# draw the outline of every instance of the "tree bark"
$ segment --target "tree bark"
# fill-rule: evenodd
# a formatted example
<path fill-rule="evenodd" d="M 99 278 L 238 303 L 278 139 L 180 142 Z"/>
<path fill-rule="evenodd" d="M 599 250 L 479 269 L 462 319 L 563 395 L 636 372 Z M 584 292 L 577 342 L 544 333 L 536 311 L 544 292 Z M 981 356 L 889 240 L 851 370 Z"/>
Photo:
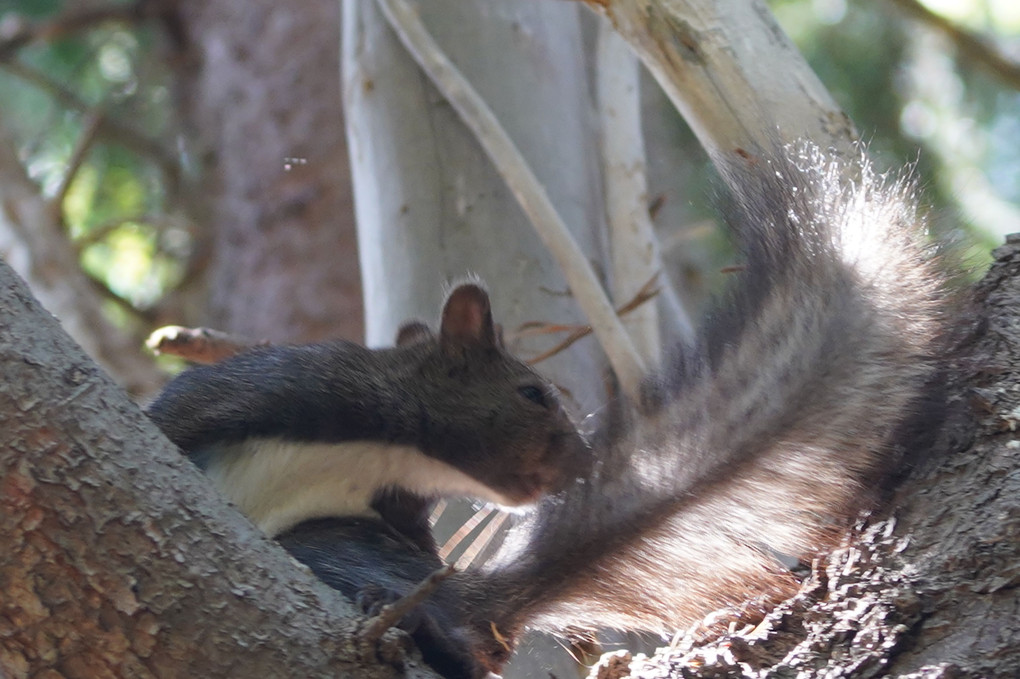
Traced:
<path fill-rule="evenodd" d="M 821 146 L 847 151 L 858 137 L 851 123 L 777 23 L 763 0 L 589 0 L 589 4 L 605 14 L 629 43 L 681 113 L 709 155 L 725 154 L 738 149 L 771 148 L 777 141 L 787 143 L 806 138 Z"/>
<path fill-rule="evenodd" d="M 396 39 L 373 3 L 345 2 L 344 81 L 366 295 L 369 344 L 389 344 L 399 324 L 411 316 L 431 315 L 439 308 L 444 283 L 472 272 L 490 283 L 495 315 L 511 332 L 525 321 L 547 321 L 565 324 L 583 322 L 558 269 L 505 184 L 461 120 L 442 100 Z M 508 5 L 500 0 L 465 3 L 434 0 L 421 4 L 422 17 L 438 42 L 499 116 L 593 261 L 603 261 L 601 180 L 598 167 L 597 134 L 580 42 L 578 7 L 567 4 Z M 544 362 L 541 370 L 570 391 L 581 412 L 589 412 L 599 401 L 601 376 L 599 350 L 590 342 L 573 355 Z M 525 354 L 549 346 L 549 342 L 529 342 Z"/>
<path fill-rule="evenodd" d="M 1020 234 L 995 251 L 996 263 L 975 292 L 972 306 L 957 315 L 958 338 L 948 393 L 951 407 L 937 438 L 878 518 L 872 518 L 841 550 L 822 556 L 799 594 L 772 611 L 753 631 L 727 635 L 700 646 L 688 639 L 676 649 L 633 664 L 629 677 L 729 677 L 796 676 L 857 677 L 1020 677 L 1020 627 L 1016 625 L 1020 594 L 1017 586 L 1020 556 L 1020 462 L 1016 431 L 1020 418 L 1020 336 L 1017 311 L 1020 307 Z M 628 676 L 623 657 L 604 659 L 600 676 Z"/>
<path fill-rule="evenodd" d="M 179 82 L 184 123 L 199 166 L 191 197 L 193 211 L 207 227 L 204 274 L 189 290 L 185 316 L 171 322 L 214 327 L 249 337 L 277 341 L 309 341 L 336 336 L 360 340 L 363 334 L 359 273 L 339 84 L 339 7 L 335 0 L 304 1 L 299 9 L 270 0 L 243 2 L 191 0 L 180 3 L 179 14 L 185 37 L 187 58 Z"/>
<path fill-rule="evenodd" d="M 97 677 L 278 677 L 395 676 L 396 670 L 372 657 L 377 650 L 359 648 L 355 635 L 359 627 L 349 602 L 294 566 L 293 561 L 223 500 L 126 397 L 82 352 L 35 300 L 10 268 L 0 262 L 0 449 L 0 674 L 8 679 L 47 676 L 93 679 Z M 390 631 L 377 651 L 392 663 L 402 663 L 403 635 Z M 406 666 L 409 676 L 433 676 L 411 660 Z"/>

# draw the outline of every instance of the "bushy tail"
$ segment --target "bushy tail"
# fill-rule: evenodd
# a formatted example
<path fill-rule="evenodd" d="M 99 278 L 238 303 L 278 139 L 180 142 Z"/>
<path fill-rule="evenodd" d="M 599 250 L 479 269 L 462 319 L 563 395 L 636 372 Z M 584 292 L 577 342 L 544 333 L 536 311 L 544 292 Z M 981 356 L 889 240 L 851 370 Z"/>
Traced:
<path fill-rule="evenodd" d="M 600 470 L 564 495 L 549 499 L 480 580 L 478 613 L 507 634 L 528 627 L 548 629 L 609 627 L 667 632 L 688 626 L 713 610 L 757 598 L 776 598 L 790 593 L 794 583 L 772 554 L 807 555 L 828 546 L 869 495 L 867 489 L 896 468 L 901 454 L 894 442 L 896 429 L 917 413 L 927 383 L 937 372 L 943 283 L 928 248 L 910 183 L 877 175 L 863 156 L 858 163 L 841 162 L 807 146 L 766 157 L 742 158 L 726 166 L 737 207 L 736 239 L 745 259 L 738 283 L 707 321 L 695 346 L 678 348 L 663 371 L 648 382 L 648 402 L 618 415 L 595 439 Z"/>

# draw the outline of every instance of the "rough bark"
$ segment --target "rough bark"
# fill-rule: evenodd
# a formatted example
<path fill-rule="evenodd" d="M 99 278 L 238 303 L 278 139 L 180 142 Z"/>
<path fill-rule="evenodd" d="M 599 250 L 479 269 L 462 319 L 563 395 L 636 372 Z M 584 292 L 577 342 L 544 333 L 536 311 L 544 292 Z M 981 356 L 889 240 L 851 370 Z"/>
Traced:
<path fill-rule="evenodd" d="M 951 411 L 929 454 L 918 462 L 881 516 L 868 522 L 846 547 L 820 559 L 799 595 L 777 608 L 753 631 L 724 636 L 706 645 L 692 647 L 691 637 L 672 652 L 662 652 L 652 660 L 634 664 L 630 677 L 723 677 L 806 676 L 845 677 L 1020 677 L 1020 629 L 1017 625 L 1020 516 L 1020 458 L 1016 455 L 1020 402 L 1017 385 L 1020 368 L 1020 236 L 1014 236 L 996 252 L 996 262 L 976 291 L 973 307 L 959 316 L 962 338 L 949 389 Z M 627 676 L 622 658 L 606 659 L 599 677 Z"/>
<path fill-rule="evenodd" d="M 335 593 L 297 569 L 285 553 L 221 500 L 199 474 L 43 310 L 8 266 L 0 262 L 0 429 L 0 676 L 10 679 L 29 677 L 276 677 L 395 676 L 395 670 L 372 659 L 375 649 L 361 649 L 351 637 L 360 623 L 347 617 L 352 608 Z M 379 651 L 393 662 L 401 662 L 402 635 L 390 631 Z M 412 663 L 407 666 L 410 676 L 429 676 Z"/>
<path fill-rule="evenodd" d="M 239 3 L 226 0 L 191 0 L 180 3 L 179 13 L 187 55 L 179 83 L 184 124 L 197 159 L 199 176 L 191 196 L 194 208 L 210 234 L 204 246 L 204 276 L 189 288 L 189 312 L 171 322 L 207 325 L 258 339 L 304 341 L 340 336 L 360 340 L 363 333 L 359 274 L 339 86 L 339 8 L 334 0 L 311 0 L 296 7 L 267 0 Z"/>

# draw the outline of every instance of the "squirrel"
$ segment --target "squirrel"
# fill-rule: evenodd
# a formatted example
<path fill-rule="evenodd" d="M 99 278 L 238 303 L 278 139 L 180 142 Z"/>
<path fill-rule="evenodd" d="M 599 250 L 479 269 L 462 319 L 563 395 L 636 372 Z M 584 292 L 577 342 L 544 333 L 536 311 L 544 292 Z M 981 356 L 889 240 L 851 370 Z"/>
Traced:
<path fill-rule="evenodd" d="M 478 282 L 456 286 L 445 299 L 438 337 L 420 322 L 408 323 L 399 330 L 396 347 L 372 350 L 348 341 L 253 348 L 216 364 L 192 367 L 174 378 L 146 409 L 148 415 L 239 509 L 325 582 L 371 613 L 407 592 L 442 564 L 427 520 L 436 498 L 470 496 L 508 507 L 527 505 L 566 486 L 588 464 L 588 448 L 550 385 L 529 366 L 507 352 L 492 317 L 488 295 Z M 425 661 L 449 678 L 478 676 L 471 654 L 474 643 L 461 638 L 448 594 L 439 593 L 426 602 L 423 613 L 401 622 L 421 648 Z"/>
<path fill-rule="evenodd" d="M 605 410 L 589 438 L 578 435 L 550 386 L 502 350 L 482 288 L 458 287 L 446 301 L 438 339 L 415 326 L 397 349 L 372 351 L 346 344 L 260 349 L 178 377 L 148 410 L 157 423 L 253 519 L 323 580 L 369 609 L 412 586 L 440 563 L 424 519 L 430 499 L 441 494 L 462 494 L 512 505 L 542 500 L 489 564 L 447 578 L 408 627 L 429 663 L 447 677 L 476 677 L 502 668 L 525 628 L 556 632 L 613 628 L 669 633 L 698 621 L 708 612 L 747 601 L 779 600 L 795 591 L 796 582 L 774 555 L 810 556 L 831 546 L 849 519 L 876 501 L 873 489 L 903 467 L 905 433 L 934 427 L 940 412 L 931 388 L 941 371 L 945 278 L 930 251 L 911 183 L 878 175 L 863 155 L 847 162 L 806 144 L 779 151 L 740 152 L 716 161 L 733 189 L 736 219 L 731 226 L 744 262 L 730 291 L 709 315 L 694 342 L 677 346 L 660 369 L 646 378 L 639 403 L 618 399 Z"/>
<path fill-rule="evenodd" d="M 877 507 L 881 488 L 919 456 L 946 412 L 942 386 L 946 348 L 947 268 L 930 247 L 913 185 L 907 178 L 878 175 L 864 155 L 846 161 L 805 142 L 776 152 L 740 153 L 716 161 L 733 190 L 735 220 L 730 224 L 743 262 L 733 286 L 705 321 L 695 341 L 675 347 L 663 367 L 644 381 L 641 403 L 618 402 L 596 428 L 592 443 L 596 464 L 588 477 L 543 502 L 482 571 L 458 574 L 480 640 L 479 661 L 495 670 L 507 660 L 510 641 L 526 628 L 561 633 L 611 628 L 672 635 L 722 608 L 734 609 L 751 600 L 779 602 L 795 593 L 798 583 L 776 554 L 811 557 L 831 547 L 861 510 Z"/>

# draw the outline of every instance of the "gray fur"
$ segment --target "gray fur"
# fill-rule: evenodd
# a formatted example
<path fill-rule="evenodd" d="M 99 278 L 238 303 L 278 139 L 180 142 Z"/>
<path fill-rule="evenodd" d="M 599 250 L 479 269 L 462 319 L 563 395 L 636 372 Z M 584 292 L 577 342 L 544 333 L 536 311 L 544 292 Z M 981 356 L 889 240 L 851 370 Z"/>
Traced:
<path fill-rule="evenodd" d="M 496 562 L 469 584 L 481 631 L 492 624 L 510 638 L 526 627 L 555 630 L 611 627 L 669 633 L 686 627 L 712 611 L 752 599 L 773 599 L 790 594 L 795 583 L 771 554 L 809 556 L 829 546 L 848 520 L 873 498 L 867 490 L 900 464 L 895 432 L 917 413 L 927 382 L 937 374 L 941 331 L 942 279 L 931 257 L 910 184 L 877 176 L 863 156 L 854 165 L 836 161 L 810 146 L 783 153 L 737 159 L 727 164 L 739 216 L 734 231 L 745 265 L 732 291 L 710 315 L 694 346 L 678 346 L 661 374 L 648 378 L 645 403 L 620 406 L 596 438 L 597 473 L 543 504 L 536 516 L 511 539 Z"/>
<path fill-rule="evenodd" d="M 234 499 L 244 497 L 242 508 L 261 507 L 255 519 L 274 533 L 311 517 L 366 515 L 374 498 L 395 488 L 423 498 L 469 495 L 511 506 L 535 502 L 543 495 L 562 488 L 586 465 L 587 448 L 549 385 L 528 366 L 502 350 L 492 321 L 487 294 L 478 285 L 466 284 L 453 289 L 445 304 L 439 337 L 431 336 L 421 324 L 406 328 L 399 347 L 374 351 L 343 340 L 312 345 L 260 347 L 214 365 L 194 367 L 174 379 L 148 408 L 150 418 Z M 337 496 L 330 499 L 320 483 L 326 476 L 334 482 Z"/>

